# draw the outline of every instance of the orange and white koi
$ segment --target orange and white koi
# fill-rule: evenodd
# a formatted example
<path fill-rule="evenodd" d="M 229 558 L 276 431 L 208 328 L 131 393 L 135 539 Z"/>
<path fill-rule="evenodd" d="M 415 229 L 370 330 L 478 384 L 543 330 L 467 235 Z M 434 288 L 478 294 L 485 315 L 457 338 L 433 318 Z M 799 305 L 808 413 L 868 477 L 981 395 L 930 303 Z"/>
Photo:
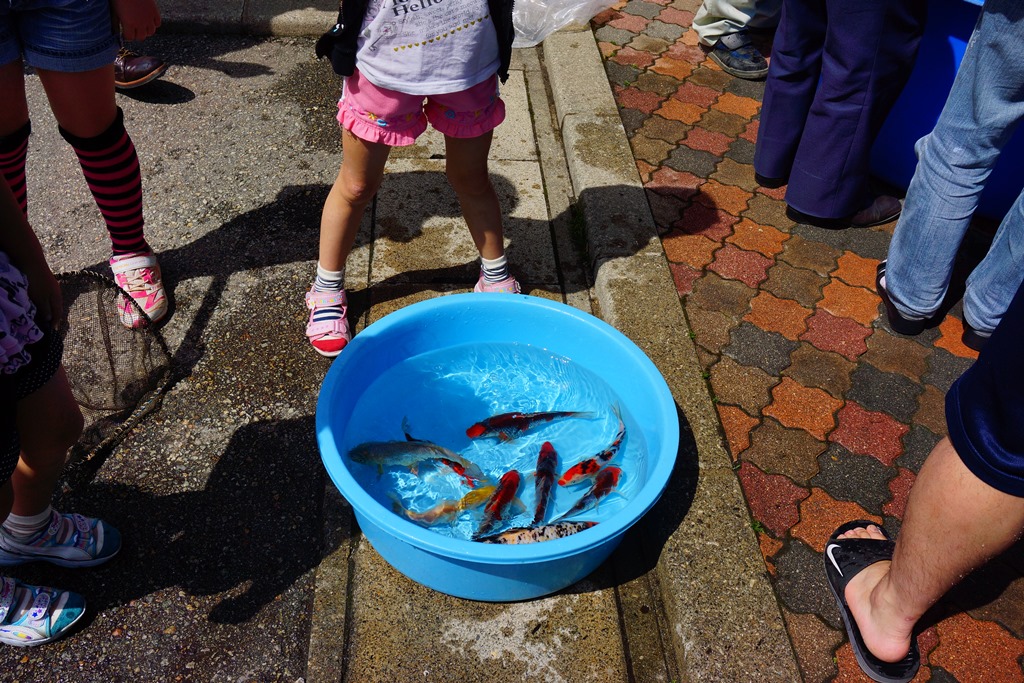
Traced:
<path fill-rule="evenodd" d="M 392 497 L 394 510 L 412 521 L 428 526 L 444 521 L 451 523 L 463 512 L 474 509 L 487 502 L 496 490 L 496 486 L 490 485 L 471 490 L 458 500 L 445 500 L 430 508 L 421 512 L 417 512 L 406 508 L 394 492 L 388 494 Z"/>
<path fill-rule="evenodd" d="M 489 533 L 501 519 L 507 508 L 513 507 L 522 508 L 522 503 L 517 501 L 516 495 L 522 478 L 517 470 L 510 470 L 501 476 L 496 490 L 484 507 L 484 517 L 479 527 L 473 536 L 474 540 Z"/>
<path fill-rule="evenodd" d="M 615 489 L 621 476 L 621 468 L 614 466 L 608 466 L 598 471 L 593 484 L 586 494 L 580 498 L 574 506 L 564 513 L 555 518 L 551 523 L 554 523 L 562 519 L 597 506 L 599 500 Z"/>
<path fill-rule="evenodd" d="M 618 452 L 624 439 L 625 433 L 625 426 L 618 408 L 612 407 L 618 419 L 618 431 L 615 438 L 609 447 L 601 452 L 589 458 L 578 463 L 567 470 L 558 481 L 559 486 L 573 485 L 585 479 L 595 476 L 601 468 L 609 462 Z"/>
<path fill-rule="evenodd" d="M 495 437 L 502 441 L 509 441 L 521 436 L 537 424 L 570 417 L 585 418 L 590 418 L 594 416 L 590 412 L 572 411 L 552 411 L 548 412 L 527 413 L 513 412 L 496 415 L 474 424 L 465 431 L 470 439 Z"/>
<path fill-rule="evenodd" d="M 535 513 L 532 524 L 537 525 L 541 523 L 545 516 L 552 489 L 555 480 L 558 455 L 550 442 L 544 442 L 539 453 L 535 473 Z"/>
<path fill-rule="evenodd" d="M 589 521 L 566 521 L 558 523 L 531 527 L 516 527 L 499 533 L 478 538 L 478 542 L 497 544 L 526 544 L 547 541 L 566 537 L 595 526 L 599 522 Z"/>

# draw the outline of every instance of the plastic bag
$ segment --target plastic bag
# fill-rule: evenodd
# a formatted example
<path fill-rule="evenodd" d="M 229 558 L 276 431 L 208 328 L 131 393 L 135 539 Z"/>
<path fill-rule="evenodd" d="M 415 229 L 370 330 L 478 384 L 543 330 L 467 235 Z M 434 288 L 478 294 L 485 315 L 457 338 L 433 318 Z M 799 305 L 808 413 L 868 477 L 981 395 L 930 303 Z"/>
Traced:
<path fill-rule="evenodd" d="M 570 24 L 583 24 L 589 22 L 594 16 L 615 4 L 616 0 L 515 0 L 513 11 L 513 24 L 515 32 L 513 47 L 519 48 L 532 47 L 543 41 L 548 35 Z"/>

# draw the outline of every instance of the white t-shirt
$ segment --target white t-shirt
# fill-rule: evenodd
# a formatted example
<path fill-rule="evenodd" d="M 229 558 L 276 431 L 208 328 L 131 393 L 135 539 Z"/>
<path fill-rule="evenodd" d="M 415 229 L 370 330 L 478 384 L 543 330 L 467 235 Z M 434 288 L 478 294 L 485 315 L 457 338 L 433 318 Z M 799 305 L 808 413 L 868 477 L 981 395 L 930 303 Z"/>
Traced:
<path fill-rule="evenodd" d="M 357 48 L 356 67 L 372 83 L 380 87 L 416 95 L 444 94 L 467 89 L 485 80 L 497 71 L 499 62 L 496 32 L 489 14 L 487 0 L 370 0 Z"/>

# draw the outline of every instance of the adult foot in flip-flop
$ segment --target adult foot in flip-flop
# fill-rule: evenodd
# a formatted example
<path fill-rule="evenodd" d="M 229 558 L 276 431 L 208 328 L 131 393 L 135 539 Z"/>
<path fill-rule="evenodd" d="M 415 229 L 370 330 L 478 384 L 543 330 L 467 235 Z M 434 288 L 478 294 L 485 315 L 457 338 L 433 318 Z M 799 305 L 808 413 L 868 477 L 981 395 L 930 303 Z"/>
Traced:
<path fill-rule="evenodd" d="M 912 623 L 898 624 L 895 629 L 885 627 L 877 616 L 885 608 L 873 599 L 873 590 L 887 578 L 895 544 L 885 531 L 870 521 L 859 520 L 844 524 L 833 533 L 825 547 L 824 558 L 826 578 L 839 607 L 854 654 L 860 667 L 870 678 L 881 683 L 906 683 L 913 679 L 920 665 L 920 656 L 916 642 L 911 633 Z"/>

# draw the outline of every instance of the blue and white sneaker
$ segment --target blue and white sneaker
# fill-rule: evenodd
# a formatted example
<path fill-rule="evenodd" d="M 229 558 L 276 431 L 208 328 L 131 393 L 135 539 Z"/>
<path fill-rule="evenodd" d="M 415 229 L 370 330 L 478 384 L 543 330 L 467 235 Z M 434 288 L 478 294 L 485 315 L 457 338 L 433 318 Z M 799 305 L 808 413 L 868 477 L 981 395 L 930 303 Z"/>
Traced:
<path fill-rule="evenodd" d="M 26 541 L 17 541 L 0 526 L 0 566 L 12 566 L 34 561 L 45 561 L 62 567 L 87 567 L 102 564 L 117 554 L 121 546 L 120 534 L 117 529 L 99 519 L 86 517 L 78 514 L 62 514 L 54 509 L 48 526 Z"/>
<path fill-rule="evenodd" d="M 45 587 L 29 585 L 8 577 L 0 577 L 0 642 L 20 647 L 41 645 L 61 637 L 85 615 L 85 602 L 83 597 L 76 593 Z"/>

